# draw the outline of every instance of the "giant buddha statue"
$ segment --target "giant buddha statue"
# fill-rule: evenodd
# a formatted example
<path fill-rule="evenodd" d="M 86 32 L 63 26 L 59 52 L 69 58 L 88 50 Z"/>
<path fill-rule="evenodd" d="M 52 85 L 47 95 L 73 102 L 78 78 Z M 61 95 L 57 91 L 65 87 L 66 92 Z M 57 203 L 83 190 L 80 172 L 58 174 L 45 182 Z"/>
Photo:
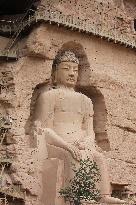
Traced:
<path fill-rule="evenodd" d="M 55 59 L 53 64 L 52 77 L 52 87 L 50 90 L 42 92 L 37 100 L 37 104 L 35 112 L 35 121 L 39 121 L 41 125 L 44 130 L 44 135 L 47 146 L 48 158 L 57 158 L 63 160 L 65 165 L 64 173 L 65 183 L 72 177 L 72 173 L 71 162 L 73 161 L 78 166 L 80 159 L 83 159 L 87 156 L 92 160 L 96 162 L 99 168 L 101 177 L 100 184 L 101 202 L 117 204 L 118 203 L 125 203 L 121 200 L 113 197 L 111 197 L 111 190 L 107 167 L 106 159 L 102 153 L 98 152 L 95 146 L 95 136 L 93 128 L 93 113 L 94 115 L 92 100 L 85 95 L 75 91 L 75 87 L 77 82 L 78 76 L 78 72 L 79 60 L 72 51 L 66 51 L 57 55 Z"/>

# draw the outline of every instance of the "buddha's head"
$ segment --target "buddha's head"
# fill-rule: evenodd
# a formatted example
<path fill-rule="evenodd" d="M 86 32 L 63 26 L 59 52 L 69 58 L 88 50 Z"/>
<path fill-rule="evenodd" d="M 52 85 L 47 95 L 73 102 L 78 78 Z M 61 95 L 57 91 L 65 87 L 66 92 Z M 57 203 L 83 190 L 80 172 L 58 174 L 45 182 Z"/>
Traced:
<path fill-rule="evenodd" d="M 62 85 L 66 87 L 72 87 L 74 88 L 77 82 L 78 74 L 78 69 L 79 61 L 78 59 L 73 52 L 69 51 L 66 51 L 60 55 L 57 56 L 54 61 L 53 66 L 53 84 L 56 85 Z"/>

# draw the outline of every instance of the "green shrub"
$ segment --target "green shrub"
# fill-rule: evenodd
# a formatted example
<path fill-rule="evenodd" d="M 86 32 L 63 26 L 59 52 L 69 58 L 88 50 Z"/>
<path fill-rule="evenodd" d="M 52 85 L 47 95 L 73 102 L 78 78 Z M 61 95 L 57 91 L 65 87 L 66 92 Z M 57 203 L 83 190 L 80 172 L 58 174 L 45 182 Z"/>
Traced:
<path fill-rule="evenodd" d="M 87 201 L 92 201 L 92 200 L 96 201 L 96 202 L 100 200 L 100 193 L 98 189 L 96 188 L 96 184 L 100 179 L 100 175 L 99 170 L 96 163 L 91 161 L 88 156 L 87 158 L 88 159 L 80 160 L 79 168 L 76 168 L 74 164 L 73 167 L 74 175 L 73 179 L 70 180 L 69 185 L 69 186 L 65 188 L 60 190 L 60 192 L 59 192 L 62 197 L 64 197 L 65 201 L 69 201 L 70 203 L 71 204 L 76 205 L 80 205 L 82 204 L 82 200 Z"/>

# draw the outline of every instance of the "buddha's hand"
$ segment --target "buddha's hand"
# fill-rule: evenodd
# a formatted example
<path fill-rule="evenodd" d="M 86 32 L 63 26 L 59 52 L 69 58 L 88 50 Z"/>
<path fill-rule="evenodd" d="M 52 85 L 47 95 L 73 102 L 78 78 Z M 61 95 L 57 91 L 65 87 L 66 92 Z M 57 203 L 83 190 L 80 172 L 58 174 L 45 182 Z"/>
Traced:
<path fill-rule="evenodd" d="M 82 141 L 80 140 L 81 141 L 78 140 L 74 142 L 73 145 L 75 146 L 80 150 L 85 150 L 86 146 L 85 148 L 85 144 L 83 140 Z"/>
<path fill-rule="evenodd" d="M 73 145 L 69 144 L 68 143 L 67 149 L 71 154 L 72 156 L 75 160 L 80 161 L 81 157 L 81 154 L 79 149 Z"/>

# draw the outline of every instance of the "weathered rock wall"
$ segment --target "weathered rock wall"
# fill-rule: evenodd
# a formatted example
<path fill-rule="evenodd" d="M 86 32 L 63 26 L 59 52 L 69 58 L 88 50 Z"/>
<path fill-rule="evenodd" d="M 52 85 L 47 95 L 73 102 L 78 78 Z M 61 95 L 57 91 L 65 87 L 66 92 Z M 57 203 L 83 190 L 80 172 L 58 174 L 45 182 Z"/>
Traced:
<path fill-rule="evenodd" d="M 16 150 L 16 158 L 11 167 L 11 177 L 14 182 L 20 181 L 24 190 L 27 190 L 27 194 L 36 195 L 37 191 L 35 189 L 37 182 L 34 173 L 34 167 L 31 152 L 34 151 L 31 142 L 32 137 L 31 130 L 32 114 L 36 97 L 41 90 L 46 88 L 50 80 L 52 65 L 53 60 L 58 51 L 68 49 L 73 50 L 80 59 L 80 76 L 78 84 L 83 90 L 87 89 L 88 95 L 92 96 L 91 92 L 92 88 L 97 92 L 101 93 L 105 105 L 105 109 L 102 114 L 106 114 L 105 129 L 110 145 L 110 150 L 104 154 L 109 157 L 111 178 L 111 182 L 124 183 L 131 183 L 129 187 L 134 193 L 136 189 L 136 181 L 135 177 L 136 173 L 136 156 L 135 152 L 136 148 L 136 140 L 135 136 L 136 132 L 136 118 L 135 114 L 136 106 L 136 73 L 135 69 L 136 65 L 135 54 L 133 50 L 102 40 L 93 36 L 89 36 L 52 25 L 41 24 L 40 26 L 34 29 L 26 40 L 25 45 L 27 51 L 27 55 L 25 55 L 16 62 L 0 63 L 0 70 L 3 76 L 3 70 L 10 72 L 12 79 L 12 91 L 6 90 L 7 91 L 1 90 L 1 97 L 0 101 L 1 105 L 1 113 L 8 114 L 13 119 L 12 128 L 12 133 L 16 142 L 15 146 Z M 97 121 L 99 121 L 101 117 L 100 112 Z M 6 95 L 2 94 L 6 91 Z M 95 98 L 97 102 L 97 94 Z M 6 106 L 7 104 L 11 106 Z"/>
<path fill-rule="evenodd" d="M 51 12 L 50 16 L 51 16 L 56 12 L 67 15 L 67 18 L 76 18 L 77 24 L 80 28 L 82 30 L 85 26 L 88 33 L 88 27 L 92 28 L 91 32 L 95 35 L 105 36 L 106 38 L 110 39 L 114 39 L 115 42 L 123 42 L 127 45 L 129 44 L 133 48 L 135 44 L 135 30 L 134 26 L 135 12 L 135 2 L 132 0 L 118 0 L 120 1 L 114 0 L 94 0 L 88 1 L 90 0 L 85 0 L 84 2 L 81 0 L 73 0 L 69 1 L 61 0 L 54 1 L 54 0 L 49 1 L 47 0 L 41 0 L 41 6 L 42 4 L 44 9 L 46 8 L 50 8 Z M 78 19 L 83 20 L 84 23 L 80 22 L 78 22 Z M 84 25 L 82 29 L 82 24 Z"/>

